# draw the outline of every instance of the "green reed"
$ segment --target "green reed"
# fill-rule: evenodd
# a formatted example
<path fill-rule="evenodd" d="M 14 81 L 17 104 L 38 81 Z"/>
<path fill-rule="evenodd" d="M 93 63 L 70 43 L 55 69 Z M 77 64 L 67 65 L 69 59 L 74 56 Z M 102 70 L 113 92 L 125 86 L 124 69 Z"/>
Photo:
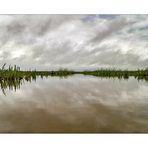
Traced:
<path fill-rule="evenodd" d="M 19 89 L 22 84 L 25 81 L 31 82 L 32 81 L 36 81 L 36 78 L 39 77 L 43 78 L 46 77 L 50 76 L 65 77 L 76 74 L 90 75 L 92 76 L 109 78 L 128 79 L 129 77 L 133 77 L 137 79 L 138 80 L 143 80 L 148 81 L 148 69 L 134 70 L 126 70 L 108 69 L 100 69 L 92 71 L 75 71 L 64 69 L 53 71 L 39 71 L 33 70 L 25 71 L 21 70 L 21 68 L 15 65 L 14 66 L 10 66 L 7 68 L 5 68 L 6 64 L 4 64 L 0 70 L 0 86 L 2 90 L 2 91 L 5 95 L 5 89 L 9 88 L 10 89 L 14 90 Z"/>

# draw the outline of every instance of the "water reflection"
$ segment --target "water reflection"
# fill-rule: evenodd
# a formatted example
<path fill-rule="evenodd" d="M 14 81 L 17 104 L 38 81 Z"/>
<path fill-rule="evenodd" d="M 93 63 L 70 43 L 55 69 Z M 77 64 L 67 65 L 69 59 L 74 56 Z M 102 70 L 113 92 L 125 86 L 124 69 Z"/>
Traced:
<path fill-rule="evenodd" d="M 37 75 L 39 76 L 34 75 L 32 76 L 21 78 L 20 78 L 6 79 L 8 78 L 4 79 L 0 78 L 0 86 L 3 94 L 6 95 L 6 94 L 5 90 L 7 89 L 17 91 L 15 90 L 20 89 L 21 85 L 25 83 L 25 82 L 29 82 L 36 81 L 36 79 L 40 77 L 42 79 L 50 77 L 50 78 L 53 77 L 57 77 L 61 79 L 65 79 L 69 77 L 71 77 L 71 75 L 60 76 L 58 75 L 56 76 L 52 75 L 54 76 L 50 75 Z M 93 76 L 98 78 L 105 79 L 103 78 L 109 79 L 116 80 L 114 79 L 122 80 L 126 80 L 130 79 L 131 77 L 118 77 L 114 76 L 116 77 L 102 76 L 86 75 L 84 75 L 82 76 L 88 77 L 88 76 L 92 77 Z M 134 78 L 138 81 L 143 81 L 143 80 L 147 82 L 148 81 L 148 77 L 142 77 L 138 76 L 140 77 L 132 77 L 133 78 Z"/>
<path fill-rule="evenodd" d="M 25 82 L 29 82 L 31 83 L 32 81 L 36 81 L 37 77 L 40 78 L 38 77 L 42 78 L 40 79 L 47 78 L 50 76 L 46 75 L 48 76 L 44 75 L 41 75 L 37 76 L 32 76 L 21 78 L 18 77 L 17 79 L 17 77 L 12 79 L 7 78 L 3 78 L 3 80 L 0 76 L 0 87 L 2 91 L 2 92 L 5 96 L 6 94 L 5 90 L 7 89 L 17 91 L 15 90 L 20 89 L 21 85 L 25 83 Z M 57 76 L 62 79 L 62 78 L 66 78 L 69 76 Z M 50 78 L 51 77 L 52 77 L 51 75 Z"/>
<path fill-rule="evenodd" d="M 62 79 L 58 77 L 49 77 L 45 79 L 38 78 L 37 80 L 30 83 L 23 82 L 23 80 L 20 81 L 19 85 L 24 84 L 20 87 L 15 87 L 19 89 L 15 92 L 12 90 L 5 89 L 6 97 L 2 93 L 0 96 L 0 132 L 148 132 L 148 86 L 146 82 L 141 81 L 139 82 L 133 78 L 127 80 L 109 79 L 101 78 L 90 76 L 75 75 L 67 78 Z"/>

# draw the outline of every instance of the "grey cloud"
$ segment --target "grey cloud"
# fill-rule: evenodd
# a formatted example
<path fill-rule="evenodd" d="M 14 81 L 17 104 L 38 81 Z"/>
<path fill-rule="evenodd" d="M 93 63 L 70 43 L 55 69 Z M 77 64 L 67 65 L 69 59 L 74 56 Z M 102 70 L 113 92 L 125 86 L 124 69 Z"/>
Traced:
<path fill-rule="evenodd" d="M 47 63 L 45 62 L 49 63 L 47 62 L 51 63 L 51 64 L 60 59 L 63 57 L 63 58 L 67 56 L 65 55 L 70 52 L 70 53 L 72 52 L 71 49 L 73 47 L 71 47 L 69 42 L 64 42 L 66 43 L 60 44 L 60 45 L 55 43 L 55 44 L 51 46 L 53 47 L 47 47 L 44 45 L 40 45 L 36 47 L 36 45 L 32 50 L 32 58 L 40 58 L 39 62 L 42 63 Z"/>
<path fill-rule="evenodd" d="M 2 60 L 7 59 L 10 57 L 10 53 L 6 51 L 3 52 L 1 57 L 4 59 Z"/>
<path fill-rule="evenodd" d="M 0 27 L 0 36 L 1 42 L 5 43 L 12 40 L 18 43 L 28 44 L 30 43 L 32 44 L 36 39 L 36 38 L 44 36 L 44 35 L 50 31 L 52 31 L 64 23 L 74 19 L 78 19 L 79 17 L 83 17 L 81 15 L 77 18 L 75 15 L 61 15 L 63 16 L 57 15 L 13 15 L 13 19 L 7 24 L 1 24 Z"/>
<path fill-rule="evenodd" d="M 133 68 L 137 68 L 147 67 L 148 60 L 146 56 L 147 54 L 146 49 L 148 45 L 146 41 L 147 37 L 146 32 L 147 27 L 137 31 L 133 31 L 129 32 L 130 29 L 133 30 L 142 26 L 146 26 L 146 18 L 142 23 L 143 20 L 136 17 L 132 16 L 121 15 L 117 17 L 109 16 L 114 19 L 111 19 L 106 16 L 100 16 L 104 18 L 100 19 L 98 14 L 90 17 L 95 17 L 96 21 L 92 21 L 87 15 L 23 15 L 10 15 L 11 19 L 9 21 L 7 20 L 0 23 L 0 63 L 16 64 L 24 68 L 28 68 L 47 69 L 55 67 L 67 67 L 71 69 L 76 67 L 77 68 L 86 67 L 91 69 L 93 67 L 101 67 L 106 65 L 109 67 L 115 66 L 116 67 Z M 15 52 L 23 51 L 19 56 L 13 56 Z M 84 18 L 89 18 L 89 23 L 85 21 L 84 22 Z M 147 16 L 144 14 L 143 18 Z M 143 54 L 145 57 L 143 58 Z"/>
<path fill-rule="evenodd" d="M 110 14 L 102 14 L 97 17 L 104 19 L 110 19 L 108 20 L 113 19 L 115 19 L 120 16 L 118 15 L 112 14 L 114 15 Z"/>
<path fill-rule="evenodd" d="M 94 65 L 99 68 L 102 65 L 104 65 L 112 67 L 124 68 L 128 67 L 132 68 L 139 68 L 137 67 L 143 68 L 147 65 L 148 61 L 148 59 L 142 60 L 141 60 L 139 55 L 132 53 L 133 52 L 129 50 L 126 54 L 124 54 L 119 50 L 115 51 L 110 49 L 111 48 L 108 46 L 105 46 L 98 48 L 93 49 L 90 51 L 83 49 L 76 51 L 72 51 L 71 49 L 72 47 L 70 46 L 71 44 L 67 42 L 68 43 L 62 44 L 62 45 L 55 48 L 50 49 L 46 49 L 43 45 L 39 48 L 34 48 L 33 53 L 33 58 L 40 58 L 39 62 L 43 64 L 48 63 L 50 63 L 52 65 L 66 65 L 72 68 L 73 68 L 73 65 L 84 66 L 89 66 Z M 114 46 L 110 47 L 113 48 L 114 48 Z"/>
<path fill-rule="evenodd" d="M 147 65 L 145 64 L 148 63 L 148 59 L 142 60 L 141 61 L 140 56 L 136 55 L 137 54 L 132 53 L 129 51 L 128 53 L 124 54 L 120 51 L 105 51 L 107 52 L 102 52 L 102 53 L 98 55 L 98 60 L 100 64 L 109 65 L 115 67 L 117 67 L 126 68 L 127 66 L 131 68 L 134 67 L 139 68 L 137 67 L 143 68 Z M 94 61 L 95 64 L 98 61 Z"/>
<path fill-rule="evenodd" d="M 89 41 L 92 42 L 96 42 L 94 43 L 102 41 L 104 39 L 105 39 L 114 33 L 118 32 L 120 30 L 127 25 L 128 25 L 128 21 L 127 23 L 126 19 L 120 19 L 122 18 L 115 20 L 111 22 L 110 21 L 107 27 L 107 29 L 103 30 L 101 28 L 97 29 L 99 30 L 96 34 L 95 32 L 95 37 L 94 37 Z"/>

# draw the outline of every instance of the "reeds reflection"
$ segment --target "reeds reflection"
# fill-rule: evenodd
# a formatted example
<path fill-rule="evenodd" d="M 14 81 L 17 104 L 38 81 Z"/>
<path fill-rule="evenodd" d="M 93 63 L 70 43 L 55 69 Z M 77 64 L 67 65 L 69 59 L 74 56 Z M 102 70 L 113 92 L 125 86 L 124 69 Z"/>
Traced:
<path fill-rule="evenodd" d="M 36 81 L 37 77 L 41 77 L 39 78 L 44 79 L 48 77 L 48 76 L 39 75 L 37 76 L 30 76 L 22 78 L 15 78 L 11 79 L 13 78 L 9 79 L 11 78 L 6 78 L 0 79 L 0 84 L 1 90 L 4 95 L 6 95 L 6 91 L 5 91 L 6 89 L 16 91 L 16 90 L 21 88 L 21 84 L 22 85 L 25 83 L 29 82 L 31 83 L 32 81 Z M 63 78 L 67 78 L 67 76 L 60 76 L 61 80 Z"/>
<path fill-rule="evenodd" d="M 6 95 L 5 91 L 7 88 L 13 90 L 19 89 L 22 84 L 26 81 L 28 82 L 35 81 L 37 77 L 41 77 L 43 80 L 44 76 L 45 78 L 50 77 L 60 77 L 60 78 L 64 77 L 64 78 L 69 76 L 77 74 L 93 76 L 104 78 L 119 79 L 119 80 L 123 79 L 127 80 L 130 78 L 128 77 L 133 77 L 139 81 L 139 80 L 143 80 L 148 81 L 148 69 L 140 70 L 125 70 L 107 69 L 102 69 L 91 71 L 74 71 L 65 69 L 61 69 L 56 71 L 35 71 L 37 70 L 31 71 L 21 71 L 20 67 L 19 67 L 15 65 L 12 67 L 13 66 L 9 66 L 6 70 L 5 67 L 6 64 L 4 64 L 0 70 L 0 83 L 1 89 L 4 95 Z"/>
<path fill-rule="evenodd" d="M 49 75 L 40 74 L 36 75 L 33 75 L 27 76 L 20 78 L 21 77 L 16 78 L 18 77 L 12 78 L 0 78 L 0 84 L 1 90 L 4 95 L 6 95 L 6 91 L 5 91 L 6 89 L 16 91 L 16 90 L 21 88 L 21 84 L 22 85 L 25 83 L 29 82 L 31 83 L 32 81 L 36 81 L 37 78 L 46 79 L 49 77 L 59 77 L 61 79 L 65 78 L 63 79 L 65 79 L 69 77 L 70 75 L 71 77 L 71 74 L 67 75 Z M 88 74 L 88 75 L 100 78 L 110 79 L 127 80 L 131 78 L 130 76 L 124 77 L 126 76 L 101 76 L 90 74 Z M 132 78 L 134 78 L 138 81 L 147 81 L 148 83 L 148 77 L 136 76 L 134 77 Z M 86 75 L 81 74 L 79 75 L 83 75 L 85 77 Z M 77 75 L 79 74 L 74 74 Z"/>

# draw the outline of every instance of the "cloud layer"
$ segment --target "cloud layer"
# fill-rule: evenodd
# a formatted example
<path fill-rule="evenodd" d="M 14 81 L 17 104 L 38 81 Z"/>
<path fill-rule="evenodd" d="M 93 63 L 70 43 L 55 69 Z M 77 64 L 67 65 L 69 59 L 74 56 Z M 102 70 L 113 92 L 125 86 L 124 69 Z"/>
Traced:
<path fill-rule="evenodd" d="M 24 69 L 31 68 L 36 68 L 41 70 L 45 70 L 59 68 L 82 69 L 92 69 L 101 67 L 120 68 L 133 68 L 131 69 L 140 68 L 144 68 L 148 67 L 148 15 L 0 15 L 0 66 L 4 63 L 11 64 L 11 65 L 16 64 L 20 66 Z"/>

